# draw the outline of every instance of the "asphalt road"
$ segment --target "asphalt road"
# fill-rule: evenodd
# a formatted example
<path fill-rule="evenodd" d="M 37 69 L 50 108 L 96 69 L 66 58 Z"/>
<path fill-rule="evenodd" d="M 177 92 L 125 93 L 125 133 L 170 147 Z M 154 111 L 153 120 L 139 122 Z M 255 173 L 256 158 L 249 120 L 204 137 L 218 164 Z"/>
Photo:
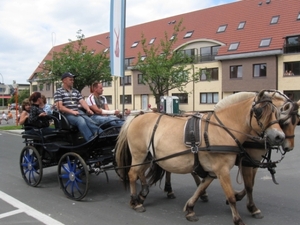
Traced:
<path fill-rule="evenodd" d="M 173 175 L 172 183 L 177 198 L 172 200 L 166 198 L 166 194 L 162 191 L 163 185 L 157 185 L 150 188 L 150 192 L 145 202 L 146 212 L 138 214 L 129 207 L 129 190 L 125 190 L 114 171 L 108 171 L 109 183 L 104 174 L 90 176 L 90 186 L 88 194 L 83 200 L 78 202 L 66 198 L 58 186 L 56 167 L 46 168 L 40 185 L 36 188 L 26 185 L 21 176 L 19 165 L 19 158 L 20 152 L 24 145 L 20 135 L 0 131 L 0 224 L 56 224 L 70 224 L 108 225 L 123 224 L 150 225 L 155 224 L 174 225 L 193 224 L 185 219 L 185 214 L 182 210 L 185 203 L 195 190 L 195 185 L 190 175 Z M 276 225 L 288 224 L 293 225 L 298 225 L 300 218 L 300 199 L 299 195 L 300 173 L 299 165 L 300 157 L 300 142 L 299 138 L 300 132 L 300 127 L 296 128 L 296 142 L 294 151 L 287 154 L 282 162 L 278 164 L 276 176 L 279 186 L 273 183 L 268 170 L 259 170 L 256 181 L 254 196 L 256 205 L 261 209 L 264 215 L 264 219 L 253 219 L 246 209 L 246 198 L 238 203 L 238 210 L 245 223 L 255 225 L 269 224 Z M 213 224 L 220 225 L 233 224 L 230 208 L 225 204 L 225 197 L 217 179 L 209 188 L 209 202 L 205 203 L 200 201 L 195 205 L 195 211 L 200 220 L 194 224 L 207 225 Z M 10 196 L 18 202 L 24 204 L 22 210 L 33 210 L 33 213 L 19 213 L 9 216 L 9 212 L 14 212 L 18 207 L 8 200 L 1 199 L 1 193 Z M 233 168 L 232 173 L 232 182 L 237 191 L 243 186 L 236 183 L 237 168 Z M 47 216 L 44 219 L 41 215 Z M 47 220 L 47 217 L 54 220 Z"/>

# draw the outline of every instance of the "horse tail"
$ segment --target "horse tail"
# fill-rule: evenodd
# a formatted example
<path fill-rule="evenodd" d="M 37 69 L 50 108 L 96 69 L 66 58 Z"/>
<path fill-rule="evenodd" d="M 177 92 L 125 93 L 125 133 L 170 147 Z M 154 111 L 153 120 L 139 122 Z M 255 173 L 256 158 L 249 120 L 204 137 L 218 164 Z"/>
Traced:
<path fill-rule="evenodd" d="M 157 181 L 158 181 L 162 182 L 161 181 L 164 176 L 165 172 L 165 170 L 160 167 L 157 163 L 153 163 L 147 173 L 146 178 L 150 180 L 148 180 L 149 185 L 152 185 L 157 183 Z"/>
<path fill-rule="evenodd" d="M 130 169 L 131 161 L 131 154 L 128 146 L 127 137 L 127 133 L 129 125 L 134 117 L 131 116 L 127 118 L 120 131 L 115 148 L 115 155 L 116 167 L 117 165 L 116 171 L 119 176 L 122 180 L 124 184 L 125 188 L 127 188 L 129 182 L 128 173 Z"/>

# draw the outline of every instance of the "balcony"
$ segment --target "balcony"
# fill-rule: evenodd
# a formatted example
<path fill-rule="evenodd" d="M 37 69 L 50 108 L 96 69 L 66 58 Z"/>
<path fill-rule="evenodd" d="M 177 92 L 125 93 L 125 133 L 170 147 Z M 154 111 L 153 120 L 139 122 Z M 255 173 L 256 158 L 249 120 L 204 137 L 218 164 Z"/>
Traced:
<path fill-rule="evenodd" d="M 284 53 L 288 54 L 289 53 L 300 53 L 300 44 L 287 44 L 283 46 L 284 52 Z"/>

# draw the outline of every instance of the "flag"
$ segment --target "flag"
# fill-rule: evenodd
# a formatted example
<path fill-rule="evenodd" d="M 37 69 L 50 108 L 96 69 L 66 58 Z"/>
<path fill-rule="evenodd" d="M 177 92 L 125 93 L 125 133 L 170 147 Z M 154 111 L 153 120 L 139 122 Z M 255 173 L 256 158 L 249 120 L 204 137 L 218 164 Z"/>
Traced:
<path fill-rule="evenodd" d="M 124 50 L 125 28 L 125 1 L 127 0 L 111 0 L 110 17 L 110 60 L 111 72 L 112 76 L 118 76 L 123 77 L 124 73 Z"/>

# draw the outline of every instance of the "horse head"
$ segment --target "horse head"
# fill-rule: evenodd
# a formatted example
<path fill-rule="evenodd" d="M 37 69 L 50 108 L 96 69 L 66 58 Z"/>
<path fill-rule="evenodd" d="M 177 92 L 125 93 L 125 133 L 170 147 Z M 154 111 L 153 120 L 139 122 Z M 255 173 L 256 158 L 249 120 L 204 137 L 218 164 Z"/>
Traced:
<path fill-rule="evenodd" d="M 280 112 L 279 121 L 279 123 L 282 129 L 285 134 L 285 139 L 282 145 L 283 150 L 286 152 L 293 150 L 294 146 L 294 140 L 295 134 L 294 134 L 296 126 L 299 125 L 300 119 L 298 111 L 299 109 L 300 104 L 300 100 L 297 102 L 293 102 L 289 100 L 283 105 L 279 108 Z"/>
<path fill-rule="evenodd" d="M 269 95 L 267 90 L 261 90 L 256 96 L 253 101 L 253 102 L 250 114 L 250 126 L 252 127 L 253 131 L 257 133 L 261 137 L 265 137 L 268 142 L 271 146 L 277 146 L 282 144 L 285 138 L 285 134 L 283 133 L 282 129 L 279 124 L 279 118 L 280 112 L 277 108 L 272 101 L 272 97 Z M 256 118 L 256 123 L 252 121 L 252 117 Z"/>

